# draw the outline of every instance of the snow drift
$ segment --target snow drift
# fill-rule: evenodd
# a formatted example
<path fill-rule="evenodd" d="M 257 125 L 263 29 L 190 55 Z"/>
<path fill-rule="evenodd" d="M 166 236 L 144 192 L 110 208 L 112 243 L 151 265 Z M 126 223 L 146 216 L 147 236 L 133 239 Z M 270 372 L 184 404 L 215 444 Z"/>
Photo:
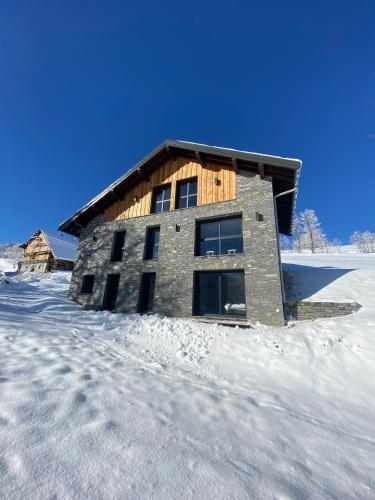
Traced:
<path fill-rule="evenodd" d="M 359 313 L 345 317 L 298 323 L 279 330 L 257 324 L 254 329 L 244 330 L 178 319 L 117 315 L 106 312 L 86 312 L 66 299 L 70 274 L 61 272 L 45 275 L 12 275 L 10 285 L 0 284 L 0 498 L 29 498 L 88 499 L 143 498 L 375 498 L 375 437 L 374 433 L 375 355 L 375 257 L 354 255 L 289 255 L 286 266 L 293 270 L 297 297 L 320 300 L 355 300 L 363 306 Z"/>

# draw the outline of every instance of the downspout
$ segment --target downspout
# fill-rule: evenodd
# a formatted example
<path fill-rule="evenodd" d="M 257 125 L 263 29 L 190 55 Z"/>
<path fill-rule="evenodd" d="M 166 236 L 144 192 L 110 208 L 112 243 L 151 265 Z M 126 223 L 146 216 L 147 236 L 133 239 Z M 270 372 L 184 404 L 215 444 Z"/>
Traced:
<path fill-rule="evenodd" d="M 280 278 L 282 297 L 282 304 L 284 317 L 285 319 L 284 308 L 285 298 L 285 294 L 283 276 L 281 258 L 280 250 L 279 233 L 279 229 L 277 209 L 276 199 L 285 195 L 295 192 L 297 188 L 295 186 L 295 188 L 282 192 L 274 196 L 273 200 L 276 226 L 277 246 L 278 251 L 279 271 Z"/>

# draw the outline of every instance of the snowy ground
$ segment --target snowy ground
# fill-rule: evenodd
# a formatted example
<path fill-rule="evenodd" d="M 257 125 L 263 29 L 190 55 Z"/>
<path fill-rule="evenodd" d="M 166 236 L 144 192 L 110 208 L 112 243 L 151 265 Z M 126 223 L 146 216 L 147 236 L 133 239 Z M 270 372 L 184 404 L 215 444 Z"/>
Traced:
<path fill-rule="evenodd" d="M 187 498 L 202 499 L 375 498 L 375 342 L 375 257 L 358 255 L 288 255 L 284 259 L 293 275 L 296 296 L 321 300 L 356 300 L 363 306 L 358 314 L 340 318 L 301 323 L 280 329 L 258 326 L 251 331 L 165 318 L 116 315 L 105 312 L 84 312 L 66 299 L 69 272 L 44 275 L 14 276 L 11 283 L 0 285 L 0 498 L 9 499 L 112 499 Z"/>

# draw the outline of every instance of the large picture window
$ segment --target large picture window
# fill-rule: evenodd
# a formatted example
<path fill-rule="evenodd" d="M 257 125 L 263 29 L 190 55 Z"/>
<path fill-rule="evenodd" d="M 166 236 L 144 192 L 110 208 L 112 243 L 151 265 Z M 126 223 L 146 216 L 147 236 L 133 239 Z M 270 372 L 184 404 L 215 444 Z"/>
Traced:
<path fill-rule="evenodd" d="M 176 208 L 181 209 L 179 208 L 184 208 L 193 207 L 197 206 L 197 178 L 193 178 L 187 180 L 179 181 L 177 182 L 176 191 Z"/>
<path fill-rule="evenodd" d="M 165 212 L 170 210 L 171 187 L 170 183 L 165 185 L 162 185 L 154 188 L 152 201 L 152 213 Z"/>
<path fill-rule="evenodd" d="M 202 256 L 207 255 L 215 255 L 226 254 L 243 253 L 242 219 L 241 215 L 227 218 L 203 221 L 198 222 L 197 227 L 197 236 L 196 255 Z"/>
<path fill-rule="evenodd" d="M 196 272 L 195 276 L 194 293 L 195 315 L 206 316 L 246 317 L 245 289 L 244 282 L 244 275 L 243 271 L 222 271 L 218 272 L 210 271 L 204 271 L 202 272 Z"/>
<path fill-rule="evenodd" d="M 145 257 L 144 255 L 145 260 L 152 259 L 158 259 L 159 251 L 160 228 L 159 226 L 157 227 L 150 227 L 146 229 L 146 234 Z"/>

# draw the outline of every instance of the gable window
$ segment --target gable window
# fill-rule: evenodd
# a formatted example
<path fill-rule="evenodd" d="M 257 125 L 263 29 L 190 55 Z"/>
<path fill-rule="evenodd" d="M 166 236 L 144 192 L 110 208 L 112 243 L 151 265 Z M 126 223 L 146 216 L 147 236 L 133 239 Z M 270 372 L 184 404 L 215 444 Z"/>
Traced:
<path fill-rule="evenodd" d="M 176 191 L 176 208 L 184 208 L 193 207 L 197 206 L 197 178 L 193 178 L 187 180 L 179 181 L 177 182 Z"/>
<path fill-rule="evenodd" d="M 158 259 L 159 249 L 160 230 L 160 226 L 154 227 L 147 228 L 146 235 L 145 255 L 144 258 L 146 260 L 154 259 Z"/>
<path fill-rule="evenodd" d="M 125 240 L 125 231 L 116 231 L 114 235 L 113 242 L 111 258 L 111 262 L 115 262 L 122 261 L 124 248 Z"/>
<path fill-rule="evenodd" d="M 166 212 L 170 210 L 171 186 L 170 184 L 165 184 L 154 188 L 153 194 L 152 205 L 152 213 Z"/>
<path fill-rule="evenodd" d="M 84 275 L 82 281 L 81 289 L 81 293 L 90 294 L 91 292 L 92 294 L 95 277 L 94 275 Z"/>
<path fill-rule="evenodd" d="M 243 253 L 242 217 L 243 216 L 237 216 L 203 221 L 197 222 L 196 254 L 198 256 Z"/>

